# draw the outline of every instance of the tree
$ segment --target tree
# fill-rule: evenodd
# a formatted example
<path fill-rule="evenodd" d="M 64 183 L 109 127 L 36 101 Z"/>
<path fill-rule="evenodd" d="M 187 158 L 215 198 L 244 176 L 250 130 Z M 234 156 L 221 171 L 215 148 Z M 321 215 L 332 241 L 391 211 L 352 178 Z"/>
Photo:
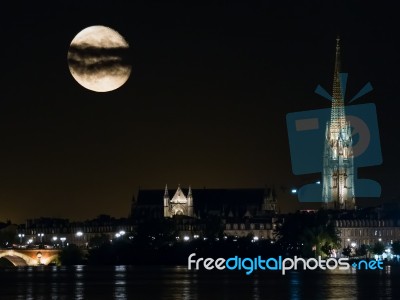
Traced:
<path fill-rule="evenodd" d="M 368 246 L 364 244 L 362 244 L 356 251 L 356 255 L 359 256 L 365 256 L 366 259 L 367 257 L 367 255 L 369 251 L 370 250 Z"/>
<path fill-rule="evenodd" d="M 343 248 L 342 254 L 345 256 L 349 257 L 351 256 L 352 250 L 350 246 L 346 246 L 348 247 Z"/>
<path fill-rule="evenodd" d="M 0 223 L 0 247 L 2 247 L 11 246 L 15 241 L 17 235 L 16 226 L 11 224 L 10 220 L 9 222 L 8 220 L 7 223 Z"/>
<path fill-rule="evenodd" d="M 96 235 L 91 238 L 89 242 L 89 247 L 92 248 L 98 248 L 105 244 L 110 244 L 110 240 L 108 236 L 104 234 L 100 234 L 102 235 Z"/>
<path fill-rule="evenodd" d="M 223 224 L 221 218 L 218 216 L 213 215 L 209 215 L 208 217 L 207 215 L 206 222 L 205 235 L 210 238 L 212 238 L 221 237 L 223 234 Z"/>
<path fill-rule="evenodd" d="M 324 211 L 319 211 L 319 212 L 311 214 L 298 213 L 288 216 L 283 224 L 276 230 L 275 234 L 283 248 L 286 254 L 293 255 L 315 256 L 322 255 L 329 255 L 333 249 L 339 247 L 340 238 L 334 225 L 330 220 L 328 214 Z"/>
<path fill-rule="evenodd" d="M 385 248 L 385 246 L 380 242 L 376 242 L 372 248 L 372 252 L 375 254 L 380 255 L 384 252 Z"/>
<path fill-rule="evenodd" d="M 75 265 L 82 264 L 84 257 L 83 252 L 79 248 L 77 245 L 71 244 L 63 248 L 59 255 L 59 259 L 60 259 L 62 265 Z"/>
<path fill-rule="evenodd" d="M 392 251 L 394 255 L 400 255 L 400 241 L 395 241 L 392 245 Z"/>

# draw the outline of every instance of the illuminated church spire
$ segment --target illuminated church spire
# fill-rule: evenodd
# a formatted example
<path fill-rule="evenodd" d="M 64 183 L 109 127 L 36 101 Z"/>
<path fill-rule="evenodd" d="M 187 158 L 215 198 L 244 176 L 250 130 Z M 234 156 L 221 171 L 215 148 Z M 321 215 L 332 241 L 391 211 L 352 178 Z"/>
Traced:
<path fill-rule="evenodd" d="M 339 36 L 336 40 L 336 52 L 335 65 L 333 85 L 331 117 L 330 134 L 335 134 L 336 138 L 339 133 L 346 125 L 345 113 L 344 104 L 344 97 L 341 85 L 340 74 L 340 39 Z"/>
<path fill-rule="evenodd" d="M 353 162 L 352 135 L 350 123 L 346 120 L 344 104 L 344 95 L 341 87 L 340 74 L 340 39 L 337 37 L 336 50 L 335 67 L 333 85 L 331 116 L 330 121 L 327 122 L 326 128 L 325 143 L 323 159 L 323 186 L 322 197 L 325 207 L 333 209 L 354 209 L 354 169 Z"/>

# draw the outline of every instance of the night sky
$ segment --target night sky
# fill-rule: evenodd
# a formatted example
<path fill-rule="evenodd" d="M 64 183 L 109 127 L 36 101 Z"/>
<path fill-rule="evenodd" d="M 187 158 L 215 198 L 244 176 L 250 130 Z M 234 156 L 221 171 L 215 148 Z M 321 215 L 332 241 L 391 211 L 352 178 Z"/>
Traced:
<path fill-rule="evenodd" d="M 320 179 L 320 174 L 298 176 L 292 175 L 288 138 L 285 118 L 287 113 L 329 107 L 330 103 L 313 92 L 319 83 L 330 91 L 332 83 L 336 37 L 340 34 L 342 47 L 342 70 L 349 73 L 348 93 L 353 96 L 368 80 L 374 86 L 373 92 L 359 99 L 356 103 L 375 103 L 377 107 L 383 157 L 383 165 L 362 169 L 358 176 L 378 180 L 382 186 L 382 199 L 370 202 L 375 204 L 399 198 L 399 116 L 399 32 L 397 9 L 377 2 L 373 5 L 363 1 L 214 1 L 213 5 L 202 1 L 161 1 L 92 1 L 64 1 L 50 6 L 31 1 L 1 5 L 1 19 L 2 95 L 0 99 L 0 222 L 9 219 L 17 223 L 42 216 L 68 218 L 75 221 L 91 218 L 103 213 L 122 218 L 128 215 L 132 196 L 141 188 L 145 189 L 193 185 L 193 188 L 234 188 L 274 186 L 279 190 L 282 211 L 299 209 L 298 200 L 280 187 L 289 189 Z M 132 65 L 131 77 L 120 89 L 107 93 L 97 93 L 85 89 L 74 80 L 68 69 L 67 54 L 71 41 L 80 30 L 93 25 L 103 25 L 115 29 L 129 42 Z"/>

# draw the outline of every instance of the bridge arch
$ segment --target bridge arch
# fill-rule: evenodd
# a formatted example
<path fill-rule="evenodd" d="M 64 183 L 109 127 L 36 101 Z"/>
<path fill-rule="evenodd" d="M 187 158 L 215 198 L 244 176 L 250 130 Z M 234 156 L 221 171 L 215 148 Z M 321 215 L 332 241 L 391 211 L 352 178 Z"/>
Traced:
<path fill-rule="evenodd" d="M 60 250 L 36 249 L 8 249 L 6 250 L 0 250 L 0 258 L 4 257 L 6 259 L 16 266 L 24 266 L 29 265 L 27 266 L 47 265 L 59 257 Z"/>
<path fill-rule="evenodd" d="M 18 252 L 13 250 L 8 250 L 1 253 L 0 254 L 0 258 L 4 257 L 4 258 L 8 260 L 15 266 L 19 266 L 36 265 L 38 264 L 38 261 L 33 259 L 27 255 Z"/>

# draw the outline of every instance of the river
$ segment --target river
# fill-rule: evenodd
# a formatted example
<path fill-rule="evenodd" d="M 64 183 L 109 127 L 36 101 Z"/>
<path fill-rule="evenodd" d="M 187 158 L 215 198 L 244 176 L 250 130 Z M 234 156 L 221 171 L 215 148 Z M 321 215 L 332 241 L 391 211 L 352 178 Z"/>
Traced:
<path fill-rule="evenodd" d="M 400 271 L 389 267 L 381 271 L 376 270 L 359 272 L 352 270 L 344 272 L 312 271 L 303 272 L 291 271 L 284 276 L 275 271 L 259 271 L 247 276 L 242 271 L 189 271 L 186 266 L 177 267 L 143 266 L 138 267 L 132 266 L 76 266 L 67 267 L 45 266 L 41 267 L 0 268 L 0 300 L 8 300 L 73 299 L 147 299 L 151 300 L 164 299 L 184 300 L 245 299 L 295 299 L 400 299 Z"/>

